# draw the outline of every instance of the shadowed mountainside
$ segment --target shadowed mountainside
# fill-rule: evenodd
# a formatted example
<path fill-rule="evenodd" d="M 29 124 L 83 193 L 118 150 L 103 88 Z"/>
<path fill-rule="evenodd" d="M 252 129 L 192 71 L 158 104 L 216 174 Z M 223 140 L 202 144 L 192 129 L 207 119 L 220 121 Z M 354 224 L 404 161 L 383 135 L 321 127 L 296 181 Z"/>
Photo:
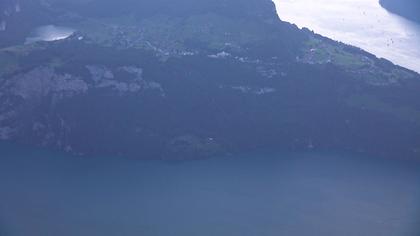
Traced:
<path fill-rule="evenodd" d="M 207 1 L 180 0 L 175 3 L 167 1 L 134 0 L 114 1 L 82 0 L 70 2 L 55 0 L 37 2 L 28 0 L 19 2 L 19 10 L 6 19 L 9 25 L 4 33 L 10 34 L 9 40 L 1 41 L 3 47 L 0 52 L 0 139 L 57 149 L 74 154 L 120 155 L 141 158 L 162 158 L 171 159 L 208 157 L 213 155 L 256 150 L 343 150 L 402 158 L 418 158 L 420 143 L 420 78 L 418 74 L 376 57 L 359 49 L 333 41 L 279 20 L 272 2 L 268 0 L 229 0 Z M 38 25 L 29 19 L 36 19 L 43 24 L 55 24 L 73 28 L 77 32 L 63 40 L 22 45 L 29 30 L 17 27 L 23 22 Z M 27 8 L 28 4 L 34 4 L 34 8 Z"/>

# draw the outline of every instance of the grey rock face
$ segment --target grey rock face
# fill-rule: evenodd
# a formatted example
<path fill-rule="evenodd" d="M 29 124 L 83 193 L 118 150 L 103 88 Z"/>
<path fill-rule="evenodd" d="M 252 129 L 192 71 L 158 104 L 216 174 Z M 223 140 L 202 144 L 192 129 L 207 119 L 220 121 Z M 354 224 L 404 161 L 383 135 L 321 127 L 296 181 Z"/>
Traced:
<path fill-rule="evenodd" d="M 5 87 L 2 88 L 3 92 L 4 90 L 10 91 L 12 95 L 18 96 L 24 99 L 33 99 L 42 97 L 47 95 L 51 93 L 58 94 L 62 94 L 66 96 L 72 96 L 77 94 L 84 93 L 88 90 L 88 85 L 80 78 L 73 76 L 69 74 L 56 74 L 53 68 L 47 67 L 38 67 L 24 74 L 18 75 L 14 77 L 6 83 Z"/>
<path fill-rule="evenodd" d="M 7 25 L 5 20 L 1 20 L 3 21 L 0 21 L 0 31 L 5 31 L 6 29 L 6 27 Z"/>
<path fill-rule="evenodd" d="M 79 77 L 68 74 L 64 74 L 56 73 L 54 69 L 50 67 L 38 67 L 25 73 L 16 75 L 9 79 L 0 88 L 0 99 L 1 103 L 0 114 L 0 140 L 7 140 L 12 139 L 22 131 L 22 125 L 26 122 L 32 123 L 32 116 L 25 113 L 42 104 L 46 97 L 51 97 L 51 106 L 63 99 L 70 98 L 74 96 L 86 93 L 88 89 L 88 84 Z M 42 125 L 34 123 L 34 131 L 41 131 Z M 50 131 L 46 137 L 52 137 Z"/>
<path fill-rule="evenodd" d="M 164 97 L 164 92 L 162 87 L 159 83 L 152 81 L 146 81 L 143 77 L 143 72 L 142 68 L 131 66 L 125 66 L 117 68 L 116 72 L 122 73 L 121 72 L 128 74 L 128 78 L 124 80 L 115 76 L 113 71 L 108 68 L 104 66 L 96 65 L 90 65 L 86 66 L 89 71 L 94 82 L 93 88 L 109 88 L 122 94 L 129 92 L 130 93 L 134 93 L 149 89 L 153 90 L 157 90 Z"/>

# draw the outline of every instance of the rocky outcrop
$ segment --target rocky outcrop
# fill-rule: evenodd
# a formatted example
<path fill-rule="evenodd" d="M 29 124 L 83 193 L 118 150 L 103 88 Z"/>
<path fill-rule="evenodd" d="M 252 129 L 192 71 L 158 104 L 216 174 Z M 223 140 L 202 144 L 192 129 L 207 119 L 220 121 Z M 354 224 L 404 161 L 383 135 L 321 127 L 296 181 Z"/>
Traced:
<path fill-rule="evenodd" d="M 126 66 L 120 67 L 116 69 L 116 73 L 122 74 L 121 73 L 126 74 L 125 79 L 120 78 L 116 77 L 112 71 L 107 68 L 102 66 L 93 65 L 89 65 L 85 68 L 87 68 L 91 74 L 94 85 L 92 85 L 96 88 L 109 88 L 118 92 L 122 94 L 129 92 L 133 93 L 142 91 L 143 90 L 157 90 L 161 96 L 165 95 L 164 91 L 161 85 L 154 81 L 148 81 L 143 78 L 143 69 L 131 66 Z M 120 76 L 124 78 L 124 75 Z"/>
<path fill-rule="evenodd" d="M 1 20 L 0 23 L 0 31 L 5 31 L 7 26 L 7 24 L 5 20 Z"/>
<path fill-rule="evenodd" d="M 88 97 L 92 94 L 101 93 L 115 94 L 112 96 L 127 96 L 127 94 L 141 93 L 148 90 L 155 91 L 158 96 L 165 96 L 165 92 L 160 84 L 156 82 L 146 80 L 143 76 L 143 71 L 141 68 L 132 66 L 123 66 L 112 69 L 102 65 L 90 65 L 85 68 L 89 72 L 89 76 L 81 76 L 57 71 L 57 69 L 51 66 L 40 66 L 23 73 L 16 74 L 7 79 L 0 87 L 0 140 L 26 140 L 29 142 L 44 146 L 54 146 L 65 151 L 71 152 L 82 151 L 80 150 L 74 150 L 71 144 L 73 142 L 69 137 L 73 129 L 68 120 L 58 113 L 62 105 L 77 97 Z"/>
<path fill-rule="evenodd" d="M 78 94 L 85 93 L 88 89 L 88 84 L 80 78 L 69 74 L 57 74 L 52 67 L 38 67 L 26 73 L 15 76 L 8 80 L 2 89 L 5 93 L 9 92 L 13 95 L 21 98 L 27 100 L 39 99 L 50 94 L 55 94 L 64 97 L 70 97 Z"/>

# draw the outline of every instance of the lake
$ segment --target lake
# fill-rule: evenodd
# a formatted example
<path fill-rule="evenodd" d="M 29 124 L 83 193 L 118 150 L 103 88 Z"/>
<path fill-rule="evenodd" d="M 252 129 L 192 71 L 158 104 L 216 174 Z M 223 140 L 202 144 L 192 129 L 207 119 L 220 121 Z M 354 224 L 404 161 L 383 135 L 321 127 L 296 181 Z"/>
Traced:
<path fill-rule="evenodd" d="M 306 27 L 317 33 L 336 40 L 359 47 L 380 57 L 385 58 L 397 64 L 419 72 L 420 72 L 420 25 L 397 15 L 388 12 L 379 5 L 379 0 L 274 0 L 280 19 L 296 24 L 299 28 Z"/>
<path fill-rule="evenodd" d="M 215 158 L 206 160 L 177 162 L 131 160 L 118 158 L 74 157 L 7 144 L 0 144 L 0 236 L 35 236 L 56 235 L 65 236 L 84 235 L 113 236 L 117 235 L 196 236 L 216 235 L 243 236 L 263 235 L 268 236 L 288 235 L 309 236 L 341 235 L 352 236 L 368 235 L 373 236 L 411 236 L 420 234 L 420 164 L 416 163 L 333 153 L 250 154 Z"/>
<path fill-rule="evenodd" d="M 30 36 L 26 38 L 25 43 L 26 44 L 32 43 L 40 41 L 52 41 L 61 40 L 67 38 L 72 35 L 75 31 L 74 29 L 67 27 L 51 25 L 43 25 L 45 26 L 36 27 L 38 28 L 34 29 Z"/>

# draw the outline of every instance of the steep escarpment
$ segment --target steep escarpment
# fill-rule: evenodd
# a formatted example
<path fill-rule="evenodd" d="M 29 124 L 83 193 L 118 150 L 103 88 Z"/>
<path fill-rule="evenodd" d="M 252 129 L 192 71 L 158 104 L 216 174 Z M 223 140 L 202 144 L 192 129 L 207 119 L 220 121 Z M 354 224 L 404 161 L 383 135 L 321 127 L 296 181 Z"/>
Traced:
<path fill-rule="evenodd" d="M 380 4 L 385 8 L 391 12 L 395 13 L 414 21 L 420 22 L 420 2 L 416 0 L 380 0 Z"/>
<path fill-rule="evenodd" d="M 272 1 L 266 0 L 173 1 L 179 4 L 162 1 L 108 1 L 101 4 L 94 0 L 69 2 L 57 0 L 43 1 L 39 8 L 56 14 L 58 22 L 77 31 L 68 38 L 50 42 L 38 42 L 26 45 L 16 44 L 0 50 L 0 139 L 57 149 L 76 154 L 100 154 L 128 156 L 142 158 L 200 158 L 214 155 L 255 150 L 344 150 L 390 156 L 415 158 L 419 156 L 420 136 L 419 75 L 353 47 L 332 41 L 278 20 Z M 95 8 L 86 8 L 90 4 L 97 4 Z"/>

